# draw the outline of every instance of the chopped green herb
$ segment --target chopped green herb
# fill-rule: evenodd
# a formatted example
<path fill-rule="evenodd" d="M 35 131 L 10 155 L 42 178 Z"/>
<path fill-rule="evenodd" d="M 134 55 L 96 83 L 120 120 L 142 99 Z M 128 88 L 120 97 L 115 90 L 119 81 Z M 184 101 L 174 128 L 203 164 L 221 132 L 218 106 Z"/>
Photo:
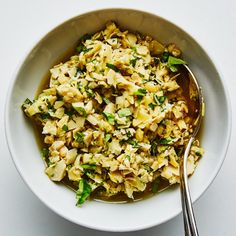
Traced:
<path fill-rule="evenodd" d="M 167 62 L 170 55 L 168 52 L 164 52 L 162 55 L 162 60 L 163 62 Z"/>
<path fill-rule="evenodd" d="M 66 108 L 65 110 L 65 114 L 66 114 L 71 118 L 76 112 L 76 110 L 74 109 L 68 108 L 70 109 Z"/>
<path fill-rule="evenodd" d="M 129 139 L 127 142 L 131 145 L 132 145 L 133 148 L 139 148 L 140 147 L 137 141 L 135 140 Z"/>
<path fill-rule="evenodd" d="M 130 155 L 126 155 L 126 157 L 124 157 L 130 161 L 131 158 Z"/>
<path fill-rule="evenodd" d="M 169 66 L 176 65 L 185 64 L 187 63 L 183 60 L 182 59 L 171 56 L 170 57 L 169 55 L 168 60 L 167 62 Z"/>
<path fill-rule="evenodd" d="M 96 169 L 96 165 L 94 164 L 82 164 L 81 167 L 85 170 L 95 170 Z"/>
<path fill-rule="evenodd" d="M 140 88 L 140 89 L 137 90 L 134 94 L 134 95 L 141 96 L 145 96 L 147 94 L 147 90 L 145 89 Z"/>
<path fill-rule="evenodd" d="M 91 50 L 93 48 L 88 48 L 82 44 L 80 44 L 76 49 L 77 52 L 79 53 L 84 52 L 85 53 Z"/>
<path fill-rule="evenodd" d="M 156 104 L 151 103 L 148 105 L 153 111 L 155 109 L 156 105 Z"/>
<path fill-rule="evenodd" d="M 138 59 L 139 58 L 134 58 L 136 59 L 131 59 L 130 62 L 130 66 L 131 64 L 134 68 L 136 64 L 136 63 Z"/>
<path fill-rule="evenodd" d="M 160 59 L 156 57 L 154 57 L 154 61 L 155 65 L 158 65 L 160 63 Z"/>
<path fill-rule="evenodd" d="M 187 63 L 183 60 L 182 59 L 171 56 L 169 56 L 167 61 L 167 65 L 170 69 L 172 72 L 176 72 L 178 71 L 178 67 L 177 69 L 176 65 L 186 64 Z"/>
<path fill-rule="evenodd" d="M 81 42 L 83 42 L 87 40 L 87 39 L 91 39 L 92 35 L 88 34 L 86 34 L 82 36 L 79 40 Z"/>
<path fill-rule="evenodd" d="M 28 105 L 32 105 L 32 101 L 29 99 L 27 97 L 22 106 L 28 104 Z"/>
<path fill-rule="evenodd" d="M 90 195 L 92 191 L 92 189 L 88 182 L 84 179 L 81 179 L 79 182 L 78 190 L 76 192 L 76 197 L 77 201 L 76 206 L 80 206 L 87 200 Z"/>
<path fill-rule="evenodd" d="M 42 112 L 44 113 L 40 113 L 40 117 L 44 120 L 45 119 L 49 119 L 51 117 L 49 113 Z"/>
<path fill-rule="evenodd" d="M 199 157 L 203 156 L 202 155 L 199 151 L 196 151 L 195 154 Z"/>
<path fill-rule="evenodd" d="M 139 105 L 140 104 L 142 100 L 143 96 L 138 95 L 137 97 L 137 101 Z"/>
<path fill-rule="evenodd" d="M 41 153 L 43 158 L 48 158 L 49 156 L 49 149 L 47 148 L 42 148 Z"/>
<path fill-rule="evenodd" d="M 158 152 L 157 147 L 158 149 L 158 142 L 156 141 L 152 141 L 151 145 L 150 152 L 152 156 L 156 156 Z"/>
<path fill-rule="evenodd" d="M 126 117 L 132 115 L 132 113 L 129 108 L 124 108 L 122 109 L 121 109 L 117 112 L 120 118 L 121 117 Z"/>
<path fill-rule="evenodd" d="M 111 138 L 111 134 L 106 134 L 105 137 L 105 142 L 107 143 Z"/>
<path fill-rule="evenodd" d="M 142 78 L 146 77 L 142 74 L 140 73 L 139 73 L 137 74 Z"/>
<path fill-rule="evenodd" d="M 81 132 L 77 132 L 76 134 L 75 132 L 75 137 L 74 137 L 77 142 L 83 142 L 85 135 L 85 134 Z"/>
<path fill-rule="evenodd" d="M 184 151 L 184 147 L 182 145 L 181 147 L 175 148 L 176 155 L 179 157 L 182 156 L 182 155 Z"/>
<path fill-rule="evenodd" d="M 166 98 L 165 96 L 158 96 L 155 94 L 153 95 L 154 101 L 158 104 L 163 104 Z"/>
<path fill-rule="evenodd" d="M 107 120 L 111 125 L 115 125 L 115 118 L 113 114 L 105 112 L 103 112 L 104 115 Z"/>
<path fill-rule="evenodd" d="M 103 100 L 107 105 L 108 103 L 109 105 L 110 101 L 108 98 L 104 97 Z"/>
<path fill-rule="evenodd" d="M 84 117 L 88 117 L 87 116 L 86 110 L 82 107 L 77 107 L 77 106 L 72 104 L 73 107 L 79 114 L 80 115 Z"/>
<path fill-rule="evenodd" d="M 170 66 L 169 67 L 172 72 L 177 72 L 178 70 L 178 68 L 176 66 L 172 65 Z"/>
<path fill-rule="evenodd" d="M 76 49 L 77 52 L 80 53 L 85 49 L 87 48 L 82 44 L 80 44 Z"/>
<path fill-rule="evenodd" d="M 161 138 L 159 141 L 159 143 L 164 145 L 168 144 L 173 140 L 170 138 Z"/>
<path fill-rule="evenodd" d="M 151 187 L 152 191 L 152 193 L 157 193 L 158 192 L 158 188 L 160 183 L 160 179 L 158 176 L 152 183 Z"/>
<path fill-rule="evenodd" d="M 111 69 L 115 71 L 115 72 L 119 72 L 120 74 L 120 71 L 115 65 L 108 63 L 107 62 L 106 66 Z"/>
<path fill-rule="evenodd" d="M 66 133 L 68 130 L 68 126 L 67 125 L 63 125 L 62 130 L 64 130 Z"/>
<path fill-rule="evenodd" d="M 126 130 L 126 134 L 128 138 L 132 137 L 133 136 L 130 131 L 131 130 Z"/>
<path fill-rule="evenodd" d="M 83 71 L 79 68 L 76 69 L 76 73 L 75 77 L 79 76 L 83 74 Z"/>
<path fill-rule="evenodd" d="M 136 47 L 132 47 L 131 50 L 135 52 L 136 54 L 137 52 L 137 48 Z"/>
<path fill-rule="evenodd" d="M 87 87 L 86 86 L 85 90 L 89 98 L 93 98 L 95 95 L 92 89 Z"/>
<path fill-rule="evenodd" d="M 43 112 L 42 106 L 38 106 L 39 111 L 42 112 Z"/>

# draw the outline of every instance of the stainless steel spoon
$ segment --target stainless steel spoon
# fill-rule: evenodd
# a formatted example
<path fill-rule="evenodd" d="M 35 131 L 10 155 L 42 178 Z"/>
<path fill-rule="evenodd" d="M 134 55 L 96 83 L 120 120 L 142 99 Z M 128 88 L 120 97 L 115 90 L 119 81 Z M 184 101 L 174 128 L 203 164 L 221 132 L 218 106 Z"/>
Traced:
<path fill-rule="evenodd" d="M 181 198 L 183 214 L 184 223 L 185 231 L 185 236 L 199 236 L 195 218 L 194 215 L 192 204 L 190 193 L 188 185 L 187 165 L 187 161 L 189 154 L 191 146 L 196 137 L 201 125 L 203 114 L 204 116 L 204 104 L 201 87 L 200 87 L 198 82 L 196 78 L 192 72 L 187 65 L 183 65 L 183 70 L 185 74 L 186 72 L 189 79 L 189 85 L 191 86 L 194 91 L 195 97 L 195 104 L 194 108 L 195 110 L 196 118 L 193 125 L 193 132 L 186 146 L 186 147 L 183 158 L 181 158 L 180 167 L 180 180 Z M 189 93 L 190 97 L 191 100 L 191 95 Z"/>

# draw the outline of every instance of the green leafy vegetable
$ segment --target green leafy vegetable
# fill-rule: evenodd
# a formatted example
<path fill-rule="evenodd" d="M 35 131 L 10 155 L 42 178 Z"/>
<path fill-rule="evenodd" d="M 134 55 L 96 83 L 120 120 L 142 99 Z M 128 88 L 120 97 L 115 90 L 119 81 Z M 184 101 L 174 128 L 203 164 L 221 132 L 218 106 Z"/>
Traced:
<path fill-rule="evenodd" d="M 85 170 L 95 170 L 96 169 L 96 165 L 94 164 L 82 164 L 81 167 Z"/>
<path fill-rule="evenodd" d="M 141 88 L 137 90 L 134 94 L 135 95 L 144 97 L 142 96 L 145 96 L 147 94 L 147 90 L 145 89 L 143 89 Z"/>
<path fill-rule="evenodd" d="M 199 151 L 196 151 L 195 154 L 199 157 L 203 156 L 202 155 Z"/>
<path fill-rule="evenodd" d="M 152 103 L 151 102 L 148 106 L 153 110 L 154 110 L 157 105 Z"/>
<path fill-rule="evenodd" d="M 68 126 L 67 125 L 63 125 L 62 130 L 66 131 L 64 132 L 68 131 Z"/>
<path fill-rule="evenodd" d="M 79 40 L 81 42 L 83 42 L 87 40 L 87 39 L 91 39 L 92 35 L 88 34 L 86 34 L 82 36 Z"/>
<path fill-rule="evenodd" d="M 85 53 L 91 50 L 93 48 L 88 48 L 82 44 L 80 44 L 76 49 L 77 52 L 79 53 L 84 52 Z"/>
<path fill-rule="evenodd" d="M 139 73 L 137 74 L 142 78 L 146 77 L 142 74 L 140 73 Z"/>
<path fill-rule="evenodd" d="M 163 62 L 167 62 L 170 54 L 168 52 L 164 52 L 162 55 L 162 60 Z"/>
<path fill-rule="evenodd" d="M 130 161 L 131 158 L 130 155 L 126 155 L 126 157 L 124 157 Z"/>
<path fill-rule="evenodd" d="M 131 145 L 132 145 L 133 148 L 139 148 L 140 146 L 136 140 L 129 139 L 127 142 Z"/>
<path fill-rule="evenodd" d="M 83 107 L 79 107 L 75 105 L 72 104 L 73 107 L 79 114 L 80 115 L 84 117 L 87 117 L 87 115 L 86 111 Z"/>
<path fill-rule="evenodd" d="M 168 60 L 167 62 L 169 66 L 176 65 L 187 64 L 185 61 L 179 58 L 173 57 L 174 56 L 170 56 L 169 55 Z"/>
<path fill-rule="evenodd" d="M 139 58 L 134 58 L 136 59 L 131 59 L 130 62 L 130 66 L 131 64 L 134 68 L 136 64 L 136 63 L 138 59 Z"/>
<path fill-rule="evenodd" d="M 40 117 L 44 120 L 45 119 L 49 119 L 51 117 L 49 113 L 43 112 L 44 113 L 40 113 Z"/>
<path fill-rule="evenodd" d="M 169 144 L 172 140 L 171 138 L 161 138 L 159 141 L 159 143 L 165 145 Z"/>
<path fill-rule="evenodd" d="M 78 190 L 76 192 L 76 197 L 77 201 L 76 206 L 80 206 L 87 200 L 90 195 L 92 191 L 92 189 L 88 182 L 84 179 L 82 179 L 79 181 Z"/>
<path fill-rule="evenodd" d="M 152 193 L 157 193 L 158 192 L 158 188 L 160 183 L 160 179 L 158 176 L 152 183 L 151 187 Z"/>
<path fill-rule="evenodd" d="M 158 65 L 160 63 L 160 59 L 156 57 L 154 57 L 154 61 L 155 65 Z"/>
<path fill-rule="evenodd" d="M 184 147 L 182 145 L 181 147 L 175 148 L 176 155 L 179 157 L 182 156 L 182 155 L 184 151 Z"/>
<path fill-rule="evenodd" d="M 105 137 L 105 142 L 107 143 L 111 138 L 111 134 L 106 134 Z"/>
<path fill-rule="evenodd" d="M 47 148 L 42 148 L 41 153 L 43 158 L 48 158 L 49 156 L 49 149 Z"/>
<path fill-rule="evenodd" d="M 31 100 L 28 98 L 26 98 L 22 106 L 23 106 L 27 104 L 28 105 L 32 105 L 33 104 Z"/>
<path fill-rule="evenodd" d="M 111 125 L 115 125 L 115 118 L 113 114 L 105 112 L 103 112 L 104 115 L 107 120 Z"/>
<path fill-rule="evenodd" d="M 108 98 L 104 97 L 103 100 L 107 105 L 108 103 L 109 105 L 110 101 Z"/>
<path fill-rule="evenodd" d="M 132 113 L 129 108 L 124 108 L 122 109 L 121 109 L 117 112 L 120 118 L 121 117 L 126 117 L 132 115 Z"/>
<path fill-rule="evenodd" d="M 135 52 L 136 54 L 137 52 L 137 48 L 136 47 L 132 47 L 131 50 Z"/>
<path fill-rule="evenodd" d="M 93 98 L 95 95 L 92 89 L 87 87 L 86 86 L 85 90 L 89 98 Z"/>
<path fill-rule="evenodd" d="M 154 101 L 158 104 L 163 104 L 166 98 L 165 96 L 158 96 L 155 94 L 153 95 Z"/>
<path fill-rule="evenodd" d="M 167 65 L 170 69 L 172 72 L 176 72 L 178 71 L 178 67 L 177 69 L 176 65 L 187 64 L 185 61 L 179 58 L 173 57 L 174 56 L 169 56 L 167 61 Z"/>
<path fill-rule="evenodd" d="M 115 65 L 108 63 L 107 62 L 106 66 L 111 69 L 115 71 L 115 72 L 119 72 L 120 74 L 120 71 Z"/>
<path fill-rule="evenodd" d="M 169 67 L 172 72 L 177 72 L 178 70 L 178 68 L 176 66 L 172 65 L 170 66 Z"/>
<path fill-rule="evenodd" d="M 158 142 L 156 141 L 152 141 L 151 146 L 150 152 L 152 156 L 156 156 L 158 152 L 157 147 L 158 149 Z"/>
<path fill-rule="evenodd" d="M 143 96 L 137 96 L 137 100 L 138 104 L 140 104 L 142 100 Z"/>
<path fill-rule="evenodd" d="M 76 110 L 74 109 L 69 108 L 65 108 L 65 114 L 66 114 L 71 118 L 76 112 Z"/>
<path fill-rule="evenodd" d="M 76 134 L 75 132 L 75 137 L 74 137 L 77 142 L 83 142 L 85 135 L 85 134 L 81 132 L 77 132 Z"/>

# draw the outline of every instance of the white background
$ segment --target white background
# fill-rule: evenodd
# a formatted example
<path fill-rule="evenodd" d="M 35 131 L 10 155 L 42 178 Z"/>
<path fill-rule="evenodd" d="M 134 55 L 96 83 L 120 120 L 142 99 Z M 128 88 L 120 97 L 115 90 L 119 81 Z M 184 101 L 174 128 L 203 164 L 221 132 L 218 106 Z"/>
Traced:
<path fill-rule="evenodd" d="M 181 215 L 162 225 L 146 230 L 130 233 L 110 233 L 92 230 L 78 226 L 58 216 L 41 203 L 26 186 L 16 170 L 9 154 L 4 133 L 4 106 L 7 89 L 15 69 L 32 46 L 46 33 L 52 28 L 67 19 L 86 11 L 106 7 L 133 7 L 155 13 L 174 22 L 191 34 L 209 53 L 213 57 L 222 73 L 230 94 L 233 114 L 233 123 L 231 141 L 226 159 L 216 179 L 206 192 L 194 206 L 199 229 L 200 236 L 235 236 L 236 212 L 236 135 L 235 131 L 236 85 L 236 2 L 232 0 L 199 0 L 195 1 L 187 0 L 172 1 L 168 0 L 135 0 L 118 0 L 42 0 L 38 1 L 28 0 L 0 0 L 0 175 L 0 236 L 32 236 L 64 236 L 85 235 L 112 236 L 117 235 L 129 236 L 140 235 L 177 236 L 184 235 Z M 23 138 L 18 142 L 24 142 Z"/>

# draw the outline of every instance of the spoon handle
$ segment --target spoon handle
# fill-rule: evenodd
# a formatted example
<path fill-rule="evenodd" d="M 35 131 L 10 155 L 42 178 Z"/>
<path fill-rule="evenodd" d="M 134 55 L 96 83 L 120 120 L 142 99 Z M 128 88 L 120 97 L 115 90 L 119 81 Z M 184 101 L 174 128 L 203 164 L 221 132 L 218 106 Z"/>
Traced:
<path fill-rule="evenodd" d="M 193 210 L 191 198 L 189 189 L 188 184 L 187 165 L 187 160 L 192 143 L 194 141 L 194 137 L 191 137 L 188 143 L 184 153 L 184 157 L 181 159 L 180 170 L 180 181 L 181 195 L 181 199 L 183 212 L 183 216 L 185 228 L 185 235 L 188 236 L 199 236 Z"/>

